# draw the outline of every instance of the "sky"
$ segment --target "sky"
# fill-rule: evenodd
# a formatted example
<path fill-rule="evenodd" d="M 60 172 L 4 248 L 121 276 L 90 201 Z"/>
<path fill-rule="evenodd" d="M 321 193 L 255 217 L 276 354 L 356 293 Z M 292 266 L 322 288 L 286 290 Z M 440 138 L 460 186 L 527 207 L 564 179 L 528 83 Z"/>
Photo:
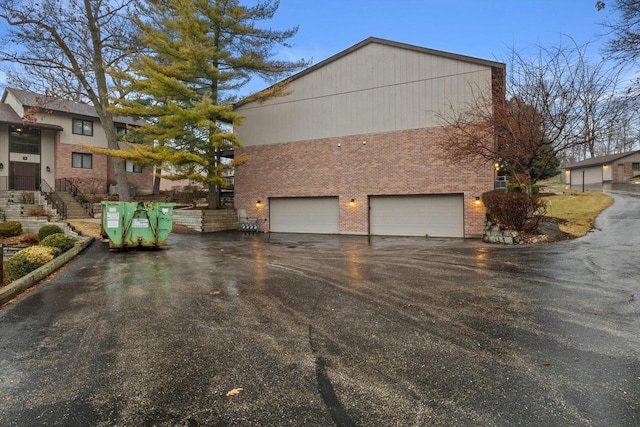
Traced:
<path fill-rule="evenodd" d="M 279 50 L 278 57 L 294 59 L 305 58 L 317 63 L 371 36 L 474 57 L 505 62 L 509 51 L 525 52 L 539 45 L 546 46 L 569 42 L 568 35 L 580 44 L 589 43 L 588 52 L 595 59 L 602 57 L 601 50 L 606 41 L 606 28 L 600 24 L 607 19 L 616 19 L 610 8 L 597 12 L 594 0 L 385 0 L 280 0 L 280 6 L 274 18 L 268 24 L 274 29 L 283 29 L 299 26 L 298 32 L 291 40 L 293 47 Z"/>
<path fill-rule="evenodd" d="M 371 36 L 424 47 L 493 60 L 498 59 L 514 46 L 518 50 L 537 44 L 547 45 L 559 43 L 564 35 L 569 35 L 579 43 L 592 42 L 601 46 L 606 29 L 599 24 L 611 15 L 610 9 L 598 12 L 595 7 L 595 0 L 451 0 L 447 1 L 423 0 L 280 0 L 280 7 L 271 23 L 273 29 L 283 29 L 298 25 L 298 33 L 292 40 L 294 47 L 286 52 L 295 57 L 303 56 L 318 62 Z"/>
<path fill-rule="evenodd" d="M 293 47 L 278 49 L 276 57 L 284 59 L 307 59 L 317 63 L 371 36 L 448 52 L 504 62 L 510 49 L 522 52 L 538 44 L 547 45 L 559 44 L 567 34 L 581 44 L 591 42 L 589 52 L 597 59 L 600 55 L 600 50 L 606 39 L 606 28 L 599 24 L 612 16 L 611 8 L 598 12 L 595 7 L 596 0 L 364 0 L 280 0 L 280 6 L 273 20 L 260 24 L 279 30 L 299 26 L 298 32 L 290 41 Z M 263 89 L 267 84 L 255 81 L 245 90 L 252 91 Z M 253 4 L 253 1 L 240 0 L 241 4 Z M 0 86 L 4 86 L 3 77 L 0 73 Z"/>

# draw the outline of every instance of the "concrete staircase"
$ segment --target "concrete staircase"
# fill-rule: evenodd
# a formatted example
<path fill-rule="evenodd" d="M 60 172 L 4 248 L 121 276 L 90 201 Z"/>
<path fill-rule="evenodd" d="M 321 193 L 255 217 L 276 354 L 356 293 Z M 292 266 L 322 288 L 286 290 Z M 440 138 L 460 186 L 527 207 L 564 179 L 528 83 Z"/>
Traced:
<path fill-rule="evenodd" d="M 0 191 L 0 220 L 21 220 L 25 218 L 30 218 L 29 213 L 33 210 L 42 210 L 49 211 L 56 216 L 58 212 L 51 206 L 50 206 L 45 198 L 40 192 L 34 191 Z"/>
<path fill-rule="evenodd" d="M 81 204 L 74 198 L 72 194 L 65 192 L 56 192 L 57 195 L 63 200 L 66 205 L 66 219 L 81 219 L 92 218 L 82 204 Z"/>

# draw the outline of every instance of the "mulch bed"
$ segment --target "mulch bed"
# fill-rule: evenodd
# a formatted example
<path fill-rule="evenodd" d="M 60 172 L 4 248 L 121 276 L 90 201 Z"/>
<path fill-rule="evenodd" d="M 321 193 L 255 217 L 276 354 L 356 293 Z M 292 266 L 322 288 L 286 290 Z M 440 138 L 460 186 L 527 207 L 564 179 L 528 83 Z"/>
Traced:
<path fill-rule="evenodd" d="M 568 233 L 563 233 L 558 236 L 543 235 L 534 230 L 535 231 L 523 232 L 525 231 L 519 233 L 524 242 L 532 244 L 541 243 L 549 243 L 561 241 L 570 240 L 576 237 Z M 540 219 L 540 222 L 547 222 L 552 223 L 558 225 L 566 224 L 568 221 L 564 219 L 553 217 L 545 216 Z"/>

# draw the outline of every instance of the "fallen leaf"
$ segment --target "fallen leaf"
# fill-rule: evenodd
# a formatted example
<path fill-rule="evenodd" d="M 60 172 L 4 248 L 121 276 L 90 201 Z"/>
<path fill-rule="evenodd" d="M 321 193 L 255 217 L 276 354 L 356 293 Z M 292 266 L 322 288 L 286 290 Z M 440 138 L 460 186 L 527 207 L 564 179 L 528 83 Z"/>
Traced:
<path fill-rule="evenodd" d="M 242 386 L 231 390 L 226 393 L 226 396 L 234 396 L 240 394 L 243 390 Z"/>
<path fill-rule="evenodd" d="M 209 295 L 216 296 L 221 294 L 221 292 L 216 290 L 217 291 L 211 291 L 209 294 Z"/>

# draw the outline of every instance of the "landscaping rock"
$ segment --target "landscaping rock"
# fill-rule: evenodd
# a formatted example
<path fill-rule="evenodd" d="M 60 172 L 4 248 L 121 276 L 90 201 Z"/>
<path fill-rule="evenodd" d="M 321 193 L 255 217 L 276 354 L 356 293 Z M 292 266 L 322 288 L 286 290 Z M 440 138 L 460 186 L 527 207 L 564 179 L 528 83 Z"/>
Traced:
<path fill-rule="evenodd" d="M 540 234 L 557 238 L 563 236 L 564 233 L 562 232 L 557 224 L 550 222 L 540 222 L 537 226 L 537 230 Z"/>

